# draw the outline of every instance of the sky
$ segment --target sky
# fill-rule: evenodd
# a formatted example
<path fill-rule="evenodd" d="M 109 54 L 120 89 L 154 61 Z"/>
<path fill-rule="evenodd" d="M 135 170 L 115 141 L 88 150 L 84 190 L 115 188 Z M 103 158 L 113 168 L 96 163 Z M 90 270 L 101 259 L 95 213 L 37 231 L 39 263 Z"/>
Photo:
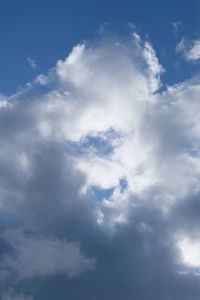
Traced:
<path fill-rule="evenodd" d="M 200 126 L 199 120 L 200 102 L 200 2 L 196 0 L 174 1 L 128 1 L 53 1 L 0 1 L 0 35 L 1 39 L 0 58 L 0 249 L 0 299 L 5 300 L 155 300 L 199 300 L 200 288 Z"/>
<path fill-rule="evenodd" d="M 174 48 L 183 35 L 190 39 L 194 39 L 198 38 L 200 21 L 199 14 L 199 0 L 190 0 L 176 1 L 170 0 L 166 1 L 154 0 L 149 1 L 145 0 L 121 0 L 97 1 L 87 0 L 83 1 L 77 0 L 57 0 L 28 1 L 22 0 L 18 1 L 6 0 L 0 0 L 0 27 L 1 49 L 0 65 L 1 75 L 0 92 L 9 95 L 13 93 L 18 89 L 23 88 L 26 83 L 33 80 L 39 73 L 48 72 L 49 69 L 53 67 L 58 59 L 64 59 L 70 52 L 73 46 L 85 40 L 94 40 L 103 24 L 106 24 L 112 32 L 125 34 L 128 29 L 128 24 L 134 24 L 141 35 L 148 36 L 150 40 L 153 44 L 159 56 L 160 60 L 167 70 L 164 77 L 166 82 L 172 84 L 184 80 L 194 70 L 177 57 Z M 37 68 L 31 68 L 29 63 L 30 59 L 36 62 Z M 174 28 L 173 24 L 177 24 Z"/>

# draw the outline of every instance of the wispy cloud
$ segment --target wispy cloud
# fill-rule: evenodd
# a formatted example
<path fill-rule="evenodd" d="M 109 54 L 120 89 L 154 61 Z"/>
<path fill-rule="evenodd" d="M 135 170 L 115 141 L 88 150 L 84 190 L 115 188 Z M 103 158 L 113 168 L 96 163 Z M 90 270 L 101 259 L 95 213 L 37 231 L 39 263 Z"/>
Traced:
<path fill-rule="evenodd" d="M 30 57 L 28 57 L 27 60 L 28 64 L 30 65 L 33 70 L 35 70 L 37 67 L 36 61 Z"/>
<path fill-rule="evenodd" d="M 184 38 L 183 37 L 177 46 L 176 51 L 182 53 L 184 57 L 187 61 L 189 61 L 198 62 L 200 58 L 200 40 L 190 41 Z"/>
<path fill-rule="evenodd" d="M 173 22 L 172 24 L 172 28 L 174 32 L 175 35 L 178 35 L 180 33 L 184 26 L 182 22 L 180 21 L 176 21 L 178 22 Z"/>

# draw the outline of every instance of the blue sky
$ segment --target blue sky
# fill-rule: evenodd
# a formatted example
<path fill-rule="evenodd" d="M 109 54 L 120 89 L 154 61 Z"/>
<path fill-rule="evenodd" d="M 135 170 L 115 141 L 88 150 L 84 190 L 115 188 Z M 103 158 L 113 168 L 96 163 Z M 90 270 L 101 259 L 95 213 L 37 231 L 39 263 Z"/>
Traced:
<path fill-rule="evenodd" d="M 46 72 L 53 66 L 58 59 L 63 58 L 70 52 L 72 47 L 79 42 L 85 40 L 95 38 L 102 24 L 107 23 L 110 30 L 121 33 L 128 31 L 126 27 L 129 22 L 135 24 L 139 33 L 143 35 L 147 35 L 153 44 L 161 62 L 167 71 L 164 76 L 166 83 L 179 82 L 186 78 L 194 70 L 175 55 L 175 47 L 182 35 L 186 36 L 193 39 L 199 36 L 199 27 L 200 23 L 199 14 L 199 2 L 194 0 L 172 1 L 173 0 L 165 1 L 154 0 L 150 1 L 142 0 L 92 1 L 88 0 L 84 1 L 66 1 L 62 0 L 54 1 L 7 1 L 1 0 L 0 5 L 0 25 L 1 47 L 0 67 L 1 77 L 0 89 L 2 93 L 9 94 L 24 86 L 27 81 L 31 81 L 39 73 Z M 173 22 L 181 22 L 182 26 L 176 36 L 173 31 Z M 37 64 L 37 68 L 33 71 L 27 61 L 28 58 L 34 59 Z"/>
<path fill-rule="evenodd" d="M 1 39 L 0 56 L 0 254 L 0 300 L 157 300 L 199 300 L 200 290 L 200 126 L 199 118 L 200 104 L 200 1 L 128 1 L 6 1 L 0 0 L 0 35 Z"/>

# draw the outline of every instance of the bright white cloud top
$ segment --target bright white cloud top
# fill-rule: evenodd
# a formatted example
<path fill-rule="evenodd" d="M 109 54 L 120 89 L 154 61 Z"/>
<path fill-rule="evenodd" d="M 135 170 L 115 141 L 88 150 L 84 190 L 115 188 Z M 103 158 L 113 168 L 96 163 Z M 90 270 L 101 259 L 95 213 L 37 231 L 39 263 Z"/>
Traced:
<path fill-rule="evenodd" d="M 144 41 L 135 33 L 126 39 L 110 37 L 100 40 L 96 45 L 78 44 L 64 61 L 60 60 L 47 76 L 40 75 L 23 90 L 8 98 L 2 98 L 0 108 L 1 141 L 0 156 L 0 199 L 3 240 L 9 251 L 3 254 L 0 265 L 0 277 L 6 282 L 15 276 L 16 284 L 47 276 L 56 276 L 60 274 L 69 279 L 91 276 L 96 280 L 92 284 L 98 288 L 99 281 L 104 287 L 104 280 L 114 277 L 115 287 L 108 287 L 112 293 L 117 288 L 116 282 L 122 280 L 122 290 L 130 289 L 130 297 L 145 300 L 149 291 L 153 299 L 155 288 L 160 299 L 183 299 L 184 289 L 190 290 L 193 299 L 197 299 L 200 289 L 195 277 L 196 271 L 188 273 L 192 267 L 200 267 L 199 240 L 193 238 L 199 227 L 198 214 L 199 210 L 200 174 L 200 125 L 199 121 L 200 101 L 200 82 L 198 76 L 189 80 L 162 90 L 161 76 L 164 71 L 150 42 Z M 188 59 L 198 59 L 196 43 L 188 55 Z M 125 279 L 121 279 L 116 270 L 117 265 L 121 272 L 126 271 Z M 134 292 L 130 278 L 142 289 Z M 167 282 L 163 290 L 159 287 L 163 282 Z M 10 299 L 8 291 L 3 298 Z M 36 294 L 33 299 L 42 299 Z M 198 288 L 191 290 L 195 283 Z M 185 272 L 179 272 L 180 268 L 184 268 Z"/>
<path fill-rule="evenodd" d="M 184 38 L 183 37 L 177 46 L 177 52 L 179 52 L 183 53 L 184 56 L 187 61 L 198 62 L 200 58 L 200 40 L 188 41 L 188 40 Z"/>

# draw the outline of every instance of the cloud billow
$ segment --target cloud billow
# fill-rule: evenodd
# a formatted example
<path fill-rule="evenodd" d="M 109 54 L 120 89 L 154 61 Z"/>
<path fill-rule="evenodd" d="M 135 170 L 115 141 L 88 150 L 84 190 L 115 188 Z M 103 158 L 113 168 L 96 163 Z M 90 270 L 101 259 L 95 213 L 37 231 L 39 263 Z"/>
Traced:
<path fill-rule="evenodd" d="M 128 39 L 112 38 L 100 39 L 96 45 L 78 44 L 64 61 L 59 60 L 47 76 L 41 74 L 28 86 L 11 97 L 2 97 L 0 104 L 0 206 L 1 236 L 2 244 L 0 254 L 0 275 L 1 281 L 0 292 L 3 300 L 12 299 L 22 300 L 81 299 L 151 299 L 199 299 L 200 286 L 198 269 L 200 262 L 197 255 L 200 237 L 198 233 L 200 160 L 199 156 L 200 132 L 198 111 L 200 107 L 199 99 L 200 87 L 197 77 L 162 90 L 162 75 L 164 71 L 150 42 L 143 40 L 134 32 Z"/>

